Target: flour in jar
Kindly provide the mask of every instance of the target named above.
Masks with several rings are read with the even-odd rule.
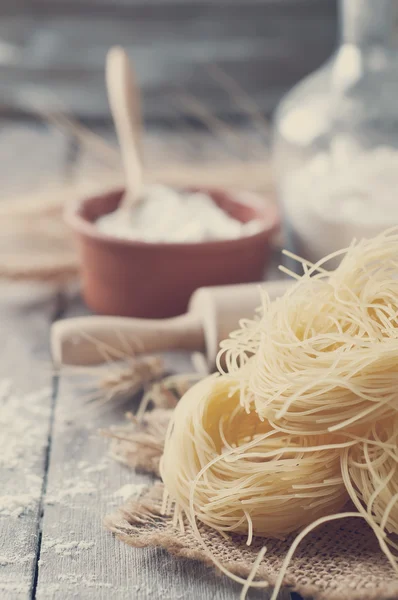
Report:
[[[147,186],[142,200],[129,210],[116,210],[97,219],[96,225],[102,233],[123,239],[157,243],[191,243],[209,241],[234,239],[255,234],[261,230],[262,226],[261,221],[255,220],[243,223],[235,219],[219,207],[210,196],[202,192],[187,192],[179,191],[160,185]]]
[[[370,151],[363,151],[345,158],[332,153],[320,153],[302,167],[289,175],[282,186],[281,191],[284,212],[291,238],[291,245],[296,253],[313,262],[317,261],[332,252],[348,246],[354,238],[358,239],[371,237],[391,226],[398,224],[398,205],[397,201],[398,179],[398,151],[388,147],[378,147]]]

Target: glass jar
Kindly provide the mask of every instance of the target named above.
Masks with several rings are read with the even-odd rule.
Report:
[[[368,237],[398,223],[398,116],[398,52],[394,46],[395,6],[394,0],[340,0],[340,18],[341,40],[336,52],[327,63],[296,86],[282,101],[276,113],[274,131],[274,157],[279,198],[282,211],[286,238],[285,243],[289,250],[313,262],[336,250],[348,246],[354,238]]]

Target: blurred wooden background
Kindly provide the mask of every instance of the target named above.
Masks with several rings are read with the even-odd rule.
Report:
[[[292,85],[318,66],[331,54],[335,45],[337,28],[336,0],[0,0],[0,100],[4,111],[8,113],[39,106],[46,110],[56,107],[67,109],[78,118],[103,120],[108,116],[103,73],[105,53],[110,44],[120,44],[127,47],[134,62],[145,98],[146,117],[151,120],[183,119],[196,109],[192,106],[188,110],[186,96],[193,96],[219,115],[236,117],[240,111],[210,71],[213,64],[217,65],[236,80],[257,103],[265,114],[269,114],[280,98]]]

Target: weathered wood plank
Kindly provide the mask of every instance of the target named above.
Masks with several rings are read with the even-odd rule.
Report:
[[[49,366],[48,337],[50,321],[54,311],[54,302],[43,296],[34,297],[34,290],[28,286],[10,286],[2,284],[0,288],[0,327],[1,341],[0,364],[0,597],[4,600],[22,600],[30,598],[34,584],[39,537],[39,526],[51,424],[52,396],[52,375]]]
[[[82,395],[76,382],[62,378],[56,409],[42,531],[42,543],[36,599],[41,600],[81,597],[86,600],[103,599],[128,600],[193,598],[199,600],[230,600],[239,598],[240,588],[225,578],[221,578],[199,563],[177,560],[160,550],[130,548],[116,540],[102,528],[101,519],[123,499],[116,495],[122,493],[121,488],[128,484],[138,486],[149,482],[150,478],[133,472],[105,457],[107,443],[97,435],[97,429],[123,422],[124,407],[114,408],[102,413],[95,411],[89,414],[82,411]],[[177,371],[191,370],[188,355],[169,356],[169,365]],[[267,598],[263,593],[250,595],[251,598]],[[283,593],[279,599],[287,600],[291,595]],[[69,315],[76,314],[76,310],[70,310]]]
[[[242,6],[242,0],[206,0],[206,3],[201,0],[23,0],[23,5],[25,9],[29,6],[32,12],[36,9],[41,9],[52,12],[61,11],[66,12],[89,9],[91,13],[105,9],[114,11],[123,10],[132,12],[150,7],[151,10],[164,8],[168,10],[178,8],[191,10],[205,5],[211,8],[221,6]],[[267,6],[274,11],[302,10],[306,11],[310,10],[319,13],[332,13],[335,9],[336,0],[245,0],[245,7]],[[18,13],[22,3],[18,6],[17,0],[3,0],[1,10],[6,14],[10,12],[13,14]]]
[[[284,92],[302,77],[322,63],[332,52],[336,38],[336,3],[329,0],[299,0],[237,3],[233,2],[136,2],[118,6],[112,2],[64,3],[36,2],[29,15],[1,17],[0,40],[9,44],[8,51],[14,50],[18,59],[12,58],[8,66],[3,63],[0,87],[3,101],[26,108],[38,102],[49,108],[55,105],[53,95],[57,96],[68,109],[82,117],[106,118],[109,114],[106,98],[103,73],[105,56],[108,47],[116,43],[126,46],[135,64],[139,82],[143,90],[147,115],[151,118],[170,118],[177,105],[177,96],[183,88],[220,113],[239,114],[240,110],[231,103],[226,93],[208,76],[207,67],[213,63],[220,64],[257,102],[263,111],[270,112]]]

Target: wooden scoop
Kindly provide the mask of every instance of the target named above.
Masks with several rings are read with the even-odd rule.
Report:
[[[115,359],[124,357],[129,353],[147,353],[174,350],[200,351],[205,353],[210,364],[214,364],[220,342],[228,336],[230,332],[237,328],[240,319],[253,317],[255,309],[260,305],[260,286],[264,287],[272,300],[284,294],[291,283],[290,281],[276,281],[263,284],[259,283],[200,288],[192,295],[187,314],[169,319],[159,320],[136,319],[123,317],[93,316],[73,318],[59,321],[53,324],[51,334],[51,343],[54,362],[58,365],[93,365],[102,363],[111,358]]]
[[[127,54],[123,48],[116,46],[110,49],[107,56],[106,69],[106,79],[108,98],[117,134],[124,170],[126,185],[126,192],[119,206],[119,210],[127,209],[138,200],[142,190],[143,182],[143,170],[140,153],[140,134],[141,124],[139,96],[132,67]]]

